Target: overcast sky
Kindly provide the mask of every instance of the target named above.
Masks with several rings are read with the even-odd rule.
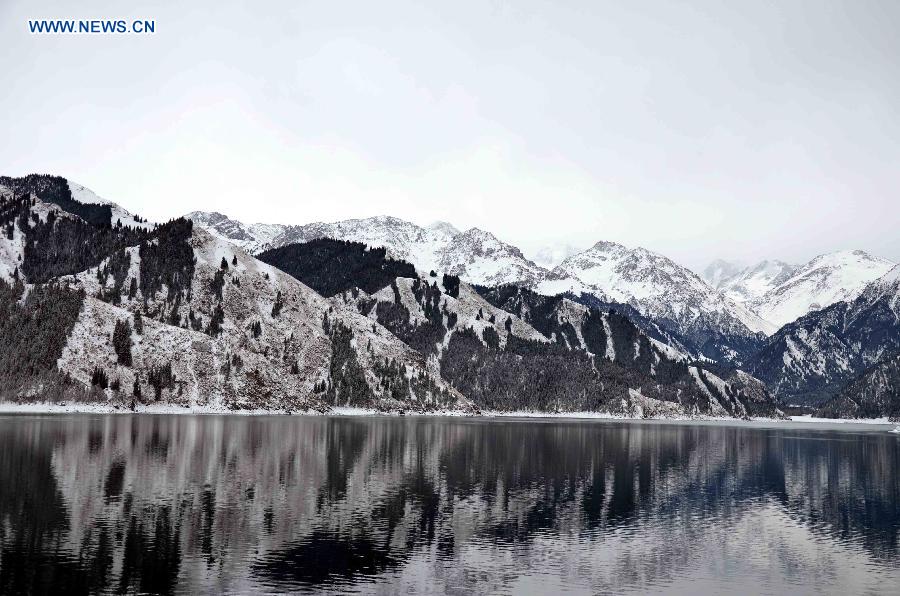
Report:
[[[379,2],[217,1],[163,2],[0,0],[0,174],[46,172],[62,174],[141,214],[160,220],[195,210],[218,210],[241,220],[294,223],[391,214],[425,225],[438,219],[489,230],[534,257],[541,249],[585,248],[601,239],[648,247],[696,269],[717,257],[751,262],[765,257],[800,262],[822,252],[857,247],[900,262],[900,2],[855,0],[848,2],[530,2],[450,1]],[[30,35],[27,19],[38,18],[156,19],[156,35]]]

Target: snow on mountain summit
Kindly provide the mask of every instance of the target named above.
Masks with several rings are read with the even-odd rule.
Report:
[[[553,272],[560,277],[572,278],[600,291],[611,301],[635,305],[645,316],[673,320],[684,326],[689,326],[700,317],[712,315],[716,318],[732,319],[731,324],[744,327],[751,333],[770,333],[774,330],[771,325],[714,290],[694,273],[664,256],[640,247],[631,249],[615,242],[601,241],[589,249],[563,261]]]
[[[666,257],[643,248],[630,248],[614,242],[600,241],[587,250],[567,258],[550,273],[555,277],[538,285],[537,290],[546,294],[568,291],[576,295],[591,294],[603,302],[624,304],[653,321],[667,333],[674,334],[689,345],[698,357],[739,361],[742,354],[751,353],[762,335],[775,331],[773,326],[745,308],[713,289],[695,274]]]
[[[884,275],[894,267],[895,263],[860,250],[846,250],[820,255],[800,267],[784,282],[748,303],[751,309],[763,318],[781,326],[797,319],[812,311],[821,309],[840,301],[850,301],[856,298],[868,284]]]
[[[531,286],[547,275],[547,271],[526,258],[519,249],[501,241],[488,232],[474,228],[462,232],[447,222],[436,222],[425,228],[393,216],[380,216],[327,223],[320,222],[301,225],[284,225],[244,224],[217,213],[195,212],[186,216],[199,225],[251,252],[255,252],[320,238],[331,238],[359,242],[375,247],[386,247],[389,256],[407,261],[423,272],[436,271],[458,275],[469,282],[484,285],[515,283]]]
[[[757,299],[789,279],[797,271],[797,266],[789,264],[779,260],[764,260],[752,266],[741,269],[729,275],[724,275],[725,269],[721,270],[722,276],[717,279],[706,278],[711,285],[735,301],[743,303]],[[714,268],[714,264],[705,270],[705,274]]]
[[[520,249],[479,228],[472,228],[462,232],[442,221],[425,228],[398,218],[383,216],[334,222],[281,227],[278,233],[266,239],[255,232],[257,224],[245,225],[217,214],[191,213],[189,218],[251,251],[300,243],[323,237],[360,242],[373,247],[386,247],[389,256],[410,262],[421,272],[434,271],[458,276],[466,282],[486,286],[514,284],[530,288],[549,296],[569,291],[576,296],[589,295],[602,302],[628,304],[645,316],[665,323],[674,333],[691,339],[694,345],[706,345],[708,353],[697,350],[712,359],[747,352],[758,339],[757,333],[770,334],[775,328],[741,305],[718,293],[696,275],[665,257],[642,248],[630,249],[617,243],[601,241],[589,249],[569,256],[558,266],[550,270],[525,257]],[[728,344],[724,349],[713,345],[718,343]]]
[[[435,230],[443,233],[449,236],[457,236],[461,231],[450,223],[443,221],[436,221],[428,226],[428,229]]]
[[[716,289],[721,289],[722,285],[728,280],[741,273],[745,269],[741,264],[721,259],[717,259],[710,263],[701,273],[701,277],[712,287]]]
[[[438,262],[438,269],[461,277],[472,283],[482,285],[493,286],[516,282],[526,286],[531,287],[545,278],[548,274],[547,270],[527,259],[518,248],[500,241],[493,234],[477,228],[472,228],[453,237],[452,242],[442,250]]]

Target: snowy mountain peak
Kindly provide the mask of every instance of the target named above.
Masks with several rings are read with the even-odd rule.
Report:
[[[436,221],[431,224],[428,227],[429,230],[433,230],[444,234],[451,237],[458,235],[461,231],[450,223],[443,221]]]
[[[442,251],[437,263],[439,270],[444,271],[480,285],[494,286],[509,283],[518,283],[531,287],[546,278],[549,272],[526,258],[518,248],[503,242],[490,233],[478,228],[471,228],[453,237],[451,242]]]
[[[470,282],[482,285],[497,285],[507,283],[516,283],[532,286],[549,273],[523,256],[519,249],[503,242],[488,232],[474,227],[464,232],[445,222],[437,222],[425,228],[394,216],[380,216],[329,223],[319,222],[293,226],[255,224],[247,225],[216,213],[195,212],[186,216],[215,235],[232,242],[253,253],[268,249],[325,237],[360,242],[373,247],[385,247],[390,256],[407,261],[423,272],[435,271],[457,275]]]
[[[644,315],[658,321],[663,321],[673,332],[701,337],[710,332],[725,333],[752,341],[757,332],[770,333],[775,329],[768,323],[713,289],[694,273],[662,255],[640,247],[631,249],[614,242],[600,241],[587,250],[566,259],[551,272],[561,281],[547,281],[538,288],[545,293],[571,291],[577,295],[585,290],[608,301],[631,305]]]
[[[741,273],[745,269],[741,264],[721,259],[717,259],[710,263],[701,273],[701,277],[712,287],[716,289],[721,289],[724,282]]]
[[[590,252],[608,252],[626,250],[628,249],[624,245],[610,241],[601,240],[597,242],[588,250],[583,252],[582,254]]]
[[[750,308],[763,318],[781,326],[797,319],[814,310],[818,310],[840,301],[850,301],[856,298],[869,283],[885,275],[896,264],[885,259],[871,255],[864,250],[845,250],[820,255],[798,268],[784,281],[761,296],[748,302]]]
[[[779,260],[763,260],[755,265],[743,268],[727,276],[727,267],[716,268],[715,264],[711,264],[704,272],[704,276],[711,285],[725,294],[734,301],[741,303],[760,298],[766,293],[789,279],[798,267]],[[713,277],[708,276],[711,272]],[[718,274],[718,279],[714,276]]]

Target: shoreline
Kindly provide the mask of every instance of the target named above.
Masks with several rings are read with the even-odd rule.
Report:
[[[761,426],[773,426],[791,425],[797,429],[807,425],[830,425],[848,427],[894,427],[890,432],[900,433],[900,422],[891,422],[888,418],[866,419],[841,419],[821,418],[810,415],[791,416],[785,419],[769,418],[752,418],[748,420],[726,417],[704,416],[685,416],[650,418],[640,418],[602,412],[564,412],[560,413],[531,411],[497,412],[489,411],[473,414],[463,411],[402,412],[349,407],[335,407],[324,412],[313,410],[286,411],[282,410],[233,410],[208,406],[140,405],[135,410],[96,403],[56,404],[44,403],[7,403],[0,403],[0,415],[29,414],[33,415],[86,414],[110,415],[119,414],[236,416],[252,417],[275,416],[388,417],[392,418],[411,417],[444,417],[481,419],[603,421],[666,423],[704,423]]]

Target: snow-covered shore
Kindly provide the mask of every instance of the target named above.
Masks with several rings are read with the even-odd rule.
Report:
[[[564,412],[560,413],[529,411],[501,412],[487,411],[476,414],[460,411],[406,412],[385,412],[373,409],[346,407],[336,407],[324,412],[312,410],[300,410],[289,412],[281,410],[233,410],[208,406],[183,406],[167,404],[157,405],[138,405],[134,411],[126,408],[96,403],[70,403],[62,404],[40,403],[0,403],[0,415],[17,414],[114,414],[203,415],[272,416],[296,415],[311,416],[385,416],[389,417],[412,416],[521,419],[591,420],[649,422],[678,422],[720,424],[793,426],[799,428],[809,424],[821,426],[834,425],[847,428],[863,426],[872,430],[879,426],[900,434],[900,425],[886,418],[868,419],[836,419],[815,417],[808,415],[790,417],[784,420],[768,418],[755,418],[749,421],[726,417],[702,416],[683,416],[659,418],[639,418],[603,412]]]

